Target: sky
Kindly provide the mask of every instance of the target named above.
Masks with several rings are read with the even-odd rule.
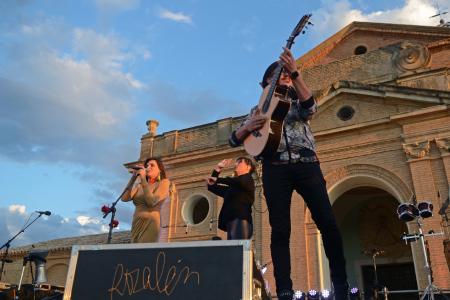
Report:
[[[275,0],[220,1],[216,0],[66,0],[0,0],[0,247],[20,231],[28,220],[33,220],[37,215],[35,211],[51,211],[52,215],[41,217],[11,243],[12,247],[63,237],[107,232],[108,226],[100,211],[101,206],[116,201],[130,176],[122,164],[139,159],[140,137],[147,132],[146,121],[153,118],[159,121],[158,133],[190,127],[232,116],[244,115],[256,103],[261,91],[258,84],[267,65],[276,60],[288,36],[303,14],[312,13],[314,26],[297,39],[292,49],[297,58],[351,22],[364,21],[436,26],[439,20],[428,18],[438,12],[437,7],[447,11],[450,7],[450,0],[319,0],[315,1]],[[134,208],[132,203],[118,203],[119,230],[129,230]]]

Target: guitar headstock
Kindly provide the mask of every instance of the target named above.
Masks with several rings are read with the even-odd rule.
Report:
[[[294,38],[298,36],[301,32],[302,33],[304,34],[306,29],[308,29],[307,25],[314,25],[309,21],[312,15],[313,14],[307,14],[303,16],[294,29],[291,34],[288,40],[293,42]]]

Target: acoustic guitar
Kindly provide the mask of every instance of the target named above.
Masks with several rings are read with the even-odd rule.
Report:
[[[253,131],[244,141],[244,148],[249,155],[256,157],[271,158],[276,152],[281,140],[284,120],[290,108],[291,100],[286,89],[277,88],[277,83],[283,71],[283,67],[280,63],[279,66],[275,69],[273,77],[270,84],[264,89],[259,101],[258,108],[259,114],[266,117],[267,120],[261,129]],[[306,25],[312,25],[309,21],[311,13],[303,16],[294,29],[288,39],[285,47],[290,49],[294,43],[294,39],[301,33],[305,33]]]

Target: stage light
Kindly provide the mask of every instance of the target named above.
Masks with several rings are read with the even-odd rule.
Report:
[[[360,300],[361,298],[361,294],[360,290],[356,287],[352,287],[350,290],[349,294],[350,298],[350,299],[355,300]]]
[[[309,289],[307,296],[308,296],[308,300],[316,300],[320,298],[320,294],[316,290],[312,289],[310,291]]]
[[[333,299],[333,295],[331,291],[327,289],[325,289],[321,291],[321,299]]]
[[[305,293],[301,292],[303,291],[297,290],[294,292],[294,296],[295,300],[305,300],[306,298],[306,297]]]

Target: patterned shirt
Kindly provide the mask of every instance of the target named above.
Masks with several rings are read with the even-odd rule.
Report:
[[[297,99],[292,100],[290,109],[285,118],[282,137],[275,157],[278,160],[285,161],[289,161],[289,151],[291,154],[291,159],[296,159],[300,157],[300,149],[308,149],[315,152],[316,151],[316,147],[313,134],[310,125],[309,121],[317,110],[317,105],[315,99],[312,97],[307,100],[302,102]],[[234,130],[229,140],[229,144],[233,147],[241,146],[243,141],[238,140],[235,133],[237,129],[238,129],[249,121],[250,117],[257,107],[255,106],[236,130]],[[286,138],[288,143],[288,148],[286,145]]]

